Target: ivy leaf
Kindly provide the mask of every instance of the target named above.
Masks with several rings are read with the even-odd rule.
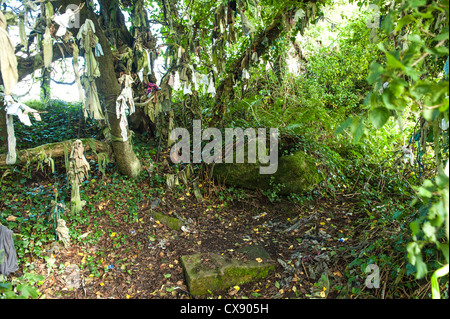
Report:
[[[372,123],[375,127],[375,128],[379,129],[384,126],[386,122],[387,122],[390,116],[390,111],[384,107],[378,107],[372,110],[371,110],[369,114],[369,118]]]
[[[427,237],[434,242],[435,240],[436,242],[436,238],[435,236],[436,232],[436,228],[431,225],[430,222],[425,222],[422,229]]]
[[[31,297],[32,298],[37,298],[38,296],[38,294],[35,288],[32,287],[27,284],[20,284],[17,286],[17,290],[20,291],[25,298]]]
[[[407,245],[408,257],[412,265],[416,266],[416,278],[419,279],[424,277],[427,273],[427,267],[422,258],[421,249],[418,243],[416,242],[412,242]]]

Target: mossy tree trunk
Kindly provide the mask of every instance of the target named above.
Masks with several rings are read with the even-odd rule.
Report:
[[[122,174],[126,175],[132,178],[136,178],[141,173],[141,165],[139,160],[133,150],[130,137],[127,141],[122,141],[113,137],[121,137],[120,121],[116,115],[116,100],[120,92],[120,88],[115,71],[113,60],[114,60],[111,49],[111,45],[93,13],[90,10],[88,17],[94,21],[96,32],[99,42],[103,49],[104,55],[98,58],[99,68],[101,71],[101,76],[96,81],[99,97],[103,99],[105,105],[106,113],[110,127],[110,131],[112,138],[112,144],[115,157],[119,168]],[[127,136],[131,135],[127,125]],[[83,10],[87,10],[85,7]]]
[[[0,97],[0,152],[8,151],[7,150],[7,136],[6,117],[6,111],[4,107],[4,104],[3,97]]]

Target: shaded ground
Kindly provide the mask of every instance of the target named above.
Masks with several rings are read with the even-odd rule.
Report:
[[[89,178],[81,187],[81,197],[88,202],[79,216],[69,216],[67,209],[62,215],[70,229],[71,247],[65,248],[61,242],[55,242],[54,218],[51,214],[51,202],[58,191],[58,201],[70,202],[70,190],[67,186],[63,159],[55,160],[56,173],[50,173],[50,167],[45,165],[38,171],[35,166],[22,166],[2,171],[1,184],[0,221],[15,232],[20,269],[12,275],[18,277],[24,273],[37,273],[45,278],[37,286],[42,298],[185,298],[190,298],[180,263],[180,256],[203,252],[216,252],[233,255],[237,249],[247,245],[262,245],[276,262],[276,271],[264,280],[209,294],[202,297],[224,298],[371,298],[424,296],[428,288],[411,280],[414,269],[402,271],[396,266],[405,260],[404,243],[396,243],[403,251],[392,249],[391,243],[408,230],[401,216],[411,215],[401,200],[395,202],[389,199],[378,200],[372,196],[354,193],[338,195],[334,198],[305,196],[298,202],[275,196],[279,201],[272,203],[261,193],[226,187],[208,179],[205,171],[197,169],[187,185],[182,184],[171,191],[167,189],[165,175],[177,173],[177,168],[169,165],[166,154],[156,154],[156,142],[144,140],[136,143],[136,150],[144,168],[144,175],[136,182],[128,180],[119,174],[114,163],[109,164],[104,177],[100,174],[95,156],[87,155],[92,167]],[[363,273],[364,265],[370,261],[380,266],[381,289],[367,289],[364,284],[367,275]],[[184,222],[188,231],[175,231],[152,217],[151,211],[178,218]],[[33,144],[27,143],[27,128],[18,128],[18,138],[25,148],[46,142],[32,138]],[[197,182],[203,197],[200,201],[194,196],[193,181]],[[91,130],[75,125],[74,129],[88,136],[92,135]],[[54,115],[62,120],[67,117],[63,108]],[[58,132],[48,131],[53,136]]]
[[[93,174],[83,188],[82,196],[89,202],[79,217],[65,216],[72,236],[72,242],[70,248],[64,248],[60,242],[51,241],[43,246],[43,258],[25,256],[37,273],[46,277],[38,291],[48,298],[190,298],[180,263],[180,256],[203,252],[219,252],[232,255],[236,249],[249,245],[262,245],[277,263],[275,272],[263,281],[245,284],[237,288],[212,293],[202,297],[225,298],[303,298],[320,297],[324,298],[349,297],[344,288],[348,281],[343,275],[345,267],[352,261],[351,250],[358,252],[368,242],[356,236],[360,208],[353,203],[342,198],[331,202],[324,200],[313,201],[304,205],[298,205],[284,199],[277,203],[270,203],[266,197],[257,192],[237,193],[242,201],[231,200],[232,194],[223,187],[210,182],[199,185],[205,199],[198,201],[189,187],[181,187],[171,192],[163,186],[150,187],[151,181],[159,178],[167,168],[163,166],[146,178],[134,184],[109,172],[105,177]],[[151,217],[151,210],[184,220],[188,231],[176,231]],[[47,181],[41,183],[40,187],[50,189],[53,185]],[[320,280],[322,275],[326,275],[325,281]]]

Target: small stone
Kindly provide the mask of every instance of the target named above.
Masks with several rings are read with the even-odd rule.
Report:
[[[187,284],[192,295],[203,295],[211,291],[226,290],[231,287],[254,281],[260,280],[268,276],[275,268],[275,264],[268,253],[260,246],[249,246],[236,251],[246,258],[230,258],[218,253],[200,253],[181,257],[181,264],[183,268]]]

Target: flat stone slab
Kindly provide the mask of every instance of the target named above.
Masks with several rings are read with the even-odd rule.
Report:
[[[169,228],[180,231],[182,226],[184,225],[184,223],[178,219],[174,217],[169,216],[162,213],[156,212],[151,212],[151,214],[155,219],[168,226]]]
[[[260,246],[248,246],[231,253],[229,252],[223,254],[213,253],[200,253],[192,255],[186,255],[181,257],[181,263],[190,293],[195,296],[206,294],[213,291],[223,290],[236,285],[240,285],[249,282],[260,280],[268,276],[275,268],[275,262],[271,259],[269,254]]]

